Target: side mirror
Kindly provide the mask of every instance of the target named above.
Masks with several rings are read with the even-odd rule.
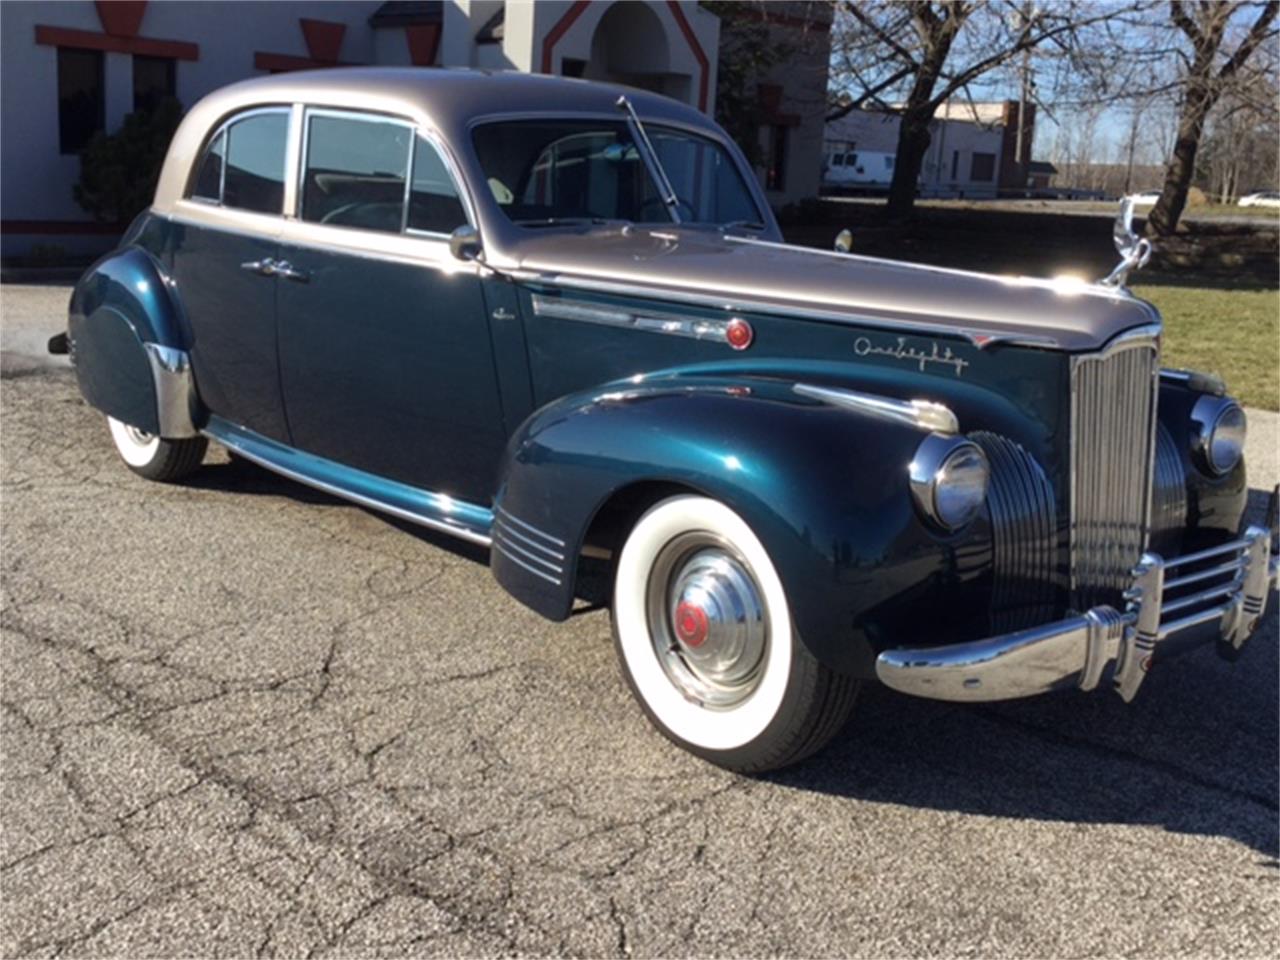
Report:
[[[834,240],[833,247],[836,252],[843,253],[850,253],[853,246],[853,233],[847,228],[843,228],[836,236]]]
[[[478,259],[483,251],[479,233],[474,226],[468,224],[457,227],[451,234],[449,240],[450,253],[458,260],[469,261]]]

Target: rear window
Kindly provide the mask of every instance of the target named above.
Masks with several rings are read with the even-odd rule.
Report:
[[[277,214],[282,213],[289,117],[286,110],[255,113],[231,122],[210,141],[197,166],[190,196],[228,207],[256,212]]]

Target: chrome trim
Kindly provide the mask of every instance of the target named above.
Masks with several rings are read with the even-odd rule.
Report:
[[[583,301],[577,301],[532,294],[532,305],[535,316],[582,322],[729,344],[728,329],[735,318],[724,320],[698,318],[651,311],[637,312],[621,309],[614,309]]]
[[[496,510],[503,518],[548,541],[562,548],[566,547],[566,541],[550,534],[512,514],[502,506],[498,504]]]
[[[511,536],[511,532],[495,525],[493,533],[494,541],[502,545],[506,548],[515,551],[528,561],[539,565],[554,574],[563,574],[563,566],[538,555],[516,543]]]
[[[1114,594],[1126,584],[1129,571],[1148,547],[1153,501],[1152,484],[1156,447],[1159,376],[1159,325],[1146,325],[1129,330],[1113,339],[1102,351],[1071,358],[1070,498],[1070,565],[1073,602],[1080,610],[1114,599]]]
[[[1188,513],[1186,473],[1176,444],[1167,428],[1161,422],[1157,427],[1156,457],[1154,462],[1151,519],[1151,531],[1152,543],[1170,543],[1176,548],[1188,524]]]
[[[912,695],[951,701],[995,701],[1030,696],[1074,685],[1084,691],[1095,689],[1114,663],[1112,686],[1123,699],[1132,701],[1161,644],[1216,622],[1216,637],[1237,651],[1256,630],[1265,612],[1267,596],[1276,583],[1280,557],[1269,555],[1269,534],[1260,527],[1250,527],[1243,538],[1212,549],[1166,561],[1153,554],[1144,554],[1124,595],[1131,600],[1124,614],[1105,604],[1064,620],[977,641],[949,646],[887,650],[877,657],[876,676],[889,687]],[[1203,610],[1170,621],[1166,615],[1196,605],[1165,597],[1177,584],[1164,576],[1170,569],[1232,553],[1241,555],[1241,574],[1228,590],[1202,591],[1196,602],[1208,602],[1227,592],[1224,600]]]
[[[923,399],[902,400],[841,388],[826,387],[804,383],[797,383],[792,387],[795,393],[845,408],[878,416],[911,426],[920,430],[951,435],[959,433],[958,419],[946,405]]]
[[[168,439],[190,438],[198,435],[194,421],[199,405],[189,355],[183,350],[147,341],[144,346],[151,371],[157,405],[157,419],[160,437]]]
[[[925,518],[943,531],[952,532],[963,527],[973,519],[986,496],[986,488],[990,481],[991,467],[981,447],[969,440],[937,433],[930,433],[921,441],[908,467],[908,476],[911,493],[918,509]],[[944,520],[939,514],[936,497],[939,484],[944,480],[947,463],[963,450],[971,450],[982,462],[985,472],[983,495],[969,515],[954,524]]]
[[[557,586],[561,584],[560,579],[534,567],[521,559],[508,549],[500,539],[493,542],[493,548],[509,560],[526,571]]]
[[[1062,349],[1061,341],[1046,335],[1026,335],[979,327],[959,328],[938,323],[890,318],[817,307],[811,304],[764,300],[662,287],[655,287],[607,280],[586,276],[523,269],[510,264],[491,262],[492,268],[513,280],[559,288],[647,298],[708,307],[731,313],[753,313],[793,315],[798,312],[808,319],[826,320],[853,326],[865,326],[891,330],[905,330],[937,336],[963,338],[980,350],[995,344],[1019,345],[1047,349]]]
[[[968,435],[987,455],[990,473],[986,502],[991,522],[991,563],[993,578],[990,605],[993,629],[1003,632],[1029,627],[1046,621],[1056,613],[1059,573],[1056,498],[1054,488],[1039,462],[1019,444],[1000,435],[980,430]]]
[[[1122,259],[1106,278],[1100,281],[1101,286],[1124,290],[1129,272],[1146,266],[1153,251],[1151,242],[1137,234],[1132,225],[1134,208],[1134,199],[1131,195],[1121,199],[1117,215],[1113,223],[1113,242]]]
[[[1190,418],[1193,427],[1192,434],[1192,452],[1200,466],[1211,476],[1221,476],[1233,470],[1243,454],[1243,444],[1240,454],[1232,464],[1225,468],[1219,468],[1213,461],[1211,454],[1211,442],[1219,424],[1225,415],[1234,410],[1238,410],[1245,419],[1245,431],[1247,436],[1247,416],[1241,406],[1236,401],[1226,397],[1218,397],[1206,395],[1198,398],[1191,411]]]
[[[248,460],[285,477],[343,499],[485,547],[490,547],[493,512],[484,507],[455,499],[446,494],[416,488],[334,463],[277,442],[214,416],[201,432]],[[321,479],[300,468],[288,466],[272,455],[273,451],[312,467],[343,470],[351,479],[351,484],[345,485]],[[398,494],[405,501],[419,501],[416,508],[402,506],[356,488],[357,484],[368,487],[376,484]]]
[[[189,166],[181,200],[193,199],[191,192],[201,164],[211,144],[221,135],[225,134],[232,125],[255,116],[274,114],[286,114],[290,119],[290,126],[286,132],[285,166],[282,172],[285,178],[283,185],[286,201],[288,192],[289,162],[289,144],[292,134],[292,106],[286,103],[251,107],[225,116],[207,137],[202,140],[194,160]],[[225,193],[225,182],[230,147],[229,136],[224,148],[223,161],[220,171],[219,196],[216,200],[212,198],[200,198],[207,204],[222,206]],[[263,214],[269,216],[275,216],[280,214]]]

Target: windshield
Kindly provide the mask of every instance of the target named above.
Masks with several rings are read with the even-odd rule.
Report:
[[[490,190],[502,210],[514,223],[528,227],[597,221],[622,220],[637,223],[670,223],[674,220],[645,164],[627,123],[621,120],[538,120],[499,121],[479,126],[474,131],[475,148]],[[654,148],[676,194],[680,221],[764,229],[761,214],[729,153],[714,141],[683,131],[645,124]]]

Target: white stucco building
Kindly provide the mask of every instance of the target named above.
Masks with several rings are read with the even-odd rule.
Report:
[[[542,72],[620,82],[661,92],[710,113],[714,110],[720,23],[716,16],[689,0],[472,0],[296,2],[174,2],[170,0],[68,0],[59,3],[6,1],[0,4],[0,72],[0,228],[5,256],[24,253],[39,243],[77,254],[109,247],[121,225],[94,223],[74,201],[71,190],[79,175],[79,152],[96,130],[115,131],[129,112],[170,94],[187,107],[213,89],[239,79],[278,71],[357,64],[482,67]]]

